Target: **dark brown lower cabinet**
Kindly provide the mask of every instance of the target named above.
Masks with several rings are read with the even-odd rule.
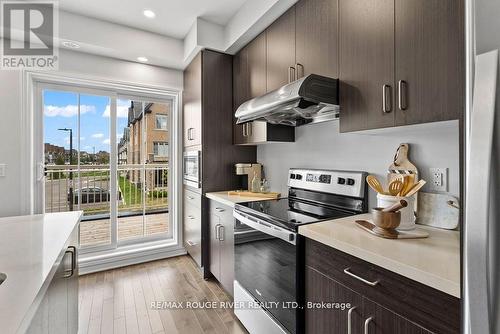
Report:
[[[305,277],[306,285],[306,333],[337,334],[341,333],[360,334],[397,334],[460,333],[460,300],[457,298],[386,270],[307,238],[306,243]],[[354,278],[352,274],[365,280]],[[346,274],[346,270],[351,274]]]

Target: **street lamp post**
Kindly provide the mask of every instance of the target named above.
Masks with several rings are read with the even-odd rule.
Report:
[[[73,211],[73,204],[74,200],[73,195],[73,173],[71,167],[73,163],[73,146],[72,129],[70,128],[60,128],[59,131],[62,131],[69,132],[70,142],[70,156],[69,161],[70,167],[69,178],[70,182],[69,187],[69,207],[70,211]]]

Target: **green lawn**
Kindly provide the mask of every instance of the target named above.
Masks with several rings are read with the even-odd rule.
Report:
[[[141,204],[142,202],[141,189],[140,189],[135,185],[130,182],[125,176],[119,176],[119,186],[121,191],[122,197],[124,201],[126,206]]]

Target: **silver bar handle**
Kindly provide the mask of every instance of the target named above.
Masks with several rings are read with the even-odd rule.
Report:
[[[375,285],[379,284],[379,280],[375,281],[369,281],[359,276],[354,274],[351,272],[350,271],[351,268],[349,267],[344,269],[344,273],[362,282],[371,286],[377,286]]]
[[[407,85],[406,81],[402,80],[399,80],[398,83],[398,105],[400,110],[407,110],[408,106],[407,105]]]
[[[355,307],[350,308],[348,312],[347,319],[347,334],[352,334],[352,314],[355,309],[357,309],[356,305]]]
[[[369,334],[369,325],[374,319],[374,317],[372,316],[370,317],[369,318],[365,320],[364,327],[364,334]]]
[[[225,210],[225,209],[218,207],[217,207],[214,209],[218,212],[224,212]]]
[[[252,136],[253,130],[253,124],[254,123],[250,122],[248,123],[247,124],[247,136]]]
[[[71,254],[71,268],[66,270],[64,270],[64,273],[63,278],[69,278],[73,276],[74,275],[74,271],[76,267],[76,247],[72,246],[69,246],[65,253],[66,254]]]
[[[269,224],[257,221],[254,220],[245,215],[240,213],[233,209],[233,216],[234,218],[247,226],[264,233],[275,237],[285,241],[291,244],[296,245],[297,233],[292,232],[288,230],[275,226],[270,226]]]
[[[191,140],[194,140],[195,138],[195,128],[191,128]]]
[[[220,235],[219,228],[220,224],[216,224],[218,225],[215,225],[215,238],[216,240],[220,240],[219,237],[220,239]]]
[[[305,72],[304,71],[304,67],[301,63],[297,63],[295,64],[296,72],[297,74],[295,78],[296,80],[303,77]],[[298,70],[301,69],[301,71]]]
[[[194,200],[194,197],[190,196],[188,196],[186,197],[190,200]]]
[[[391,112],[390,95],[390,85],[384,84],[383,87],[382,91],[383,97],[382,103],[383,105],[383,112],[385,113],[389,113]],[[389,93],[389,99],[387,96]]]
[[[187,218],[191,220],[194,220],[194,216],[190,215],[188,215]]]
[[[244,123],[242,129],[243,133],[243,137],[247,137],[247,124],[249,123]]]
[[[219,225],[219,239],[217,240],[221,241],[225,241],[224,240],[225,229],[223,225]]]
[[[294,79],[296,75],[296,69],[292,66],[291,65],[288,69],[288,83],[290,83],[295,80]],[[293,75],[292,73],[293,70]]]

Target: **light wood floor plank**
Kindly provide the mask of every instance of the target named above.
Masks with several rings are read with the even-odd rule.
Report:
[[[181,309],[172,308],[168,309],[156,309],[152,307],[152,302],[174,301],[179,302],[202,302],[209,301],[226,302],[232,300],[214,279],[204,280],[200,271],[192,259],[188,256],[182,256],[128,267],[121,268],[95,274],[91,274],[80,277],[81,286],[79,299],[80,309],[79,334],[97,333],[136,334],[134,333],[161,334],[243,334],[247,333],[234,315],[233,310],[225,308]]]

